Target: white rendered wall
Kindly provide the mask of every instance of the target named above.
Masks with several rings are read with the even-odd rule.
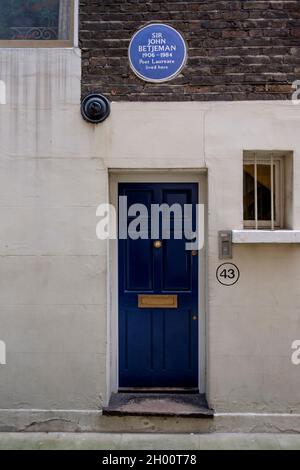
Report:
[[[300,368],[291,364],[291,343],[300,337],[300,247],[296,245],[235,246],[233,262],[240,267],[241,279],[234,287],[223,287],[217,282],[215,274],[218,265],[217,238],[218,229],[242,229],[242,166],[243,150],[294,150],[294,196],[293,229],[300,229],[300,108],[287,102],[193,103],[113,103],[111,116],[104,124],[94,127],[84,122],[80,114],[80,55],[78,50],[19,49],[15,50],[0,50],[0,78],[7,84],[7,105],[0,105],[0,255],[0,337],[7,345],[7,364],[0,367],[0,408],[57,409],[97,409],[105,402],[108,376],[106,350],[107,278],[107,244],[96,240],[96,209],[99,203],[108,201],[108,169],[208,168],[208,230],[207,391],[210,404],[218,411],[264,411],[279,412],[300,411]]]
[[[82,119],[80,113],[80,82],[81,66],[80,51],[71,49],[22,49],[18,50],[0,50],[0,79],[7,83],[7,105],[0,105],[0,257],[0,339],[5,341],[7,348],[7,365],[0,368],[0,408],[68,409],[95,409],[101,406],[106,392],[105,376],[106,364],[106,245],[97,240],[95,234],[96,220],[95,213],[98,202],[107,198],[107,174],[100,151],[98,155],[93,153],[91,146],[94,131]]]

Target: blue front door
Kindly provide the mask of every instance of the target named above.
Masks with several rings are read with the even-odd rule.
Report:
[[[150,234],[151,221],[149,216],[149,239],[119,239],[119,388],[198,388],[198,259],[197,253],[186,250],[186,239],[174,239],[174,217],[171,221],[171,239],[152,240]],[[126,196],[128,207],[137,203],[143,204],[150,210],[152,204],[169,204],[179,203],[183,208],[185,204],[193,204],[193,219],[195,219],[198,196],[198,184],[148,183],[121,183],[119,187],[119,196]],[[150,302],[158,296],[170,296],[166,299],[176,299],[176,305],[170,308],[140,306],[139,299],[145,294]],[[132,221],[131,217],[127,217],[127,225]]]

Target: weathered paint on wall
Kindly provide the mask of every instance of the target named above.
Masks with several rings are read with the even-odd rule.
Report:
[[[7,85],[7,104],[0,106],[0,204],[1,227],[0,248],[1,260],[0,325],[1,337],[7,344],[7,365],[0,368],[1,408],[76,409],[97,409],[105,398],[106,343],[106,246],[96,239],[95,232],[96,220],[95,213],[98,202],[107,198],[107,173],[101,156],[102,146],[98,155],[92,148],[94,129],[85,124],[80,115],[80,88],[81,60],[79,50],[33,49],[5,50],[0,51],[0,75]]]
[[[111,117],[102,125],[94,127],[84,122],[80,115],[80,53],[76,50],[22,50],[0,50],[0,79],[7,82],[7,105],[0,105],[0,214],[1,218],[0,311],[1,339],[7,343],[7,364],[0,368],[0,409],[97,410],[107,399],[107,378],[109,371],[106,349],[109,339],[106,332],[107,304],[107,244],[96,240],[96,209],[99,203],[108,201],[108,168],[208,168],[208,211],[209,215],[207,317],[207,390],[210,403],[218,412],[299,412],[300,368],[291,364],[291,343],[300,336],[299,296],[300,250],[299,245],[277,246],[239,246],[234,248],[234,261],[241,270],[241,281],[232,288],[220,287],[214,274],[219,263],[217,256],[217,230],[242,228],[242,158],[244,149],[294,150],[294,191],[293,228],[300,229],[300,158],[299,107],[289,102],[189,103],[113,103]]]

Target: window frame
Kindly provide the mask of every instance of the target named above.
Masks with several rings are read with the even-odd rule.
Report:
[[[0,40],[0,48],[62,48],[73,47],[75,43],[75,15],[77,14],[78,6],[78,0],[70,0],[71,15],[70,20],[70,32],[68,40],[24,40],[11,40],[7,39],[3,40]]]
[[[271,167],[272,161],[275,168],[275,190],[274,207],[276,216],[273,222],[270,220],[244,220],[244,200],[243,203],[243,221],[244,229],[263,230],[263,229],[270,230],[275,230],[282,229],[284,224],[284,182],[285,178],[284,171],[284,158],[270,152],[251,152],[251,155],[244,155],[243,164],[243,179],[244,177],[244,165],[253,165],[258,164],[264,165],[269,164]]]

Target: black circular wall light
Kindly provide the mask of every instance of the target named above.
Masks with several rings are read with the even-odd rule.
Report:
[[[104,96],[99,94],[89,94],[82,100],[81,107],[81,113],[83,117],[86,121],[90,123],[97,124],[103,122],[110,114],[110,103],[108,99]]]

